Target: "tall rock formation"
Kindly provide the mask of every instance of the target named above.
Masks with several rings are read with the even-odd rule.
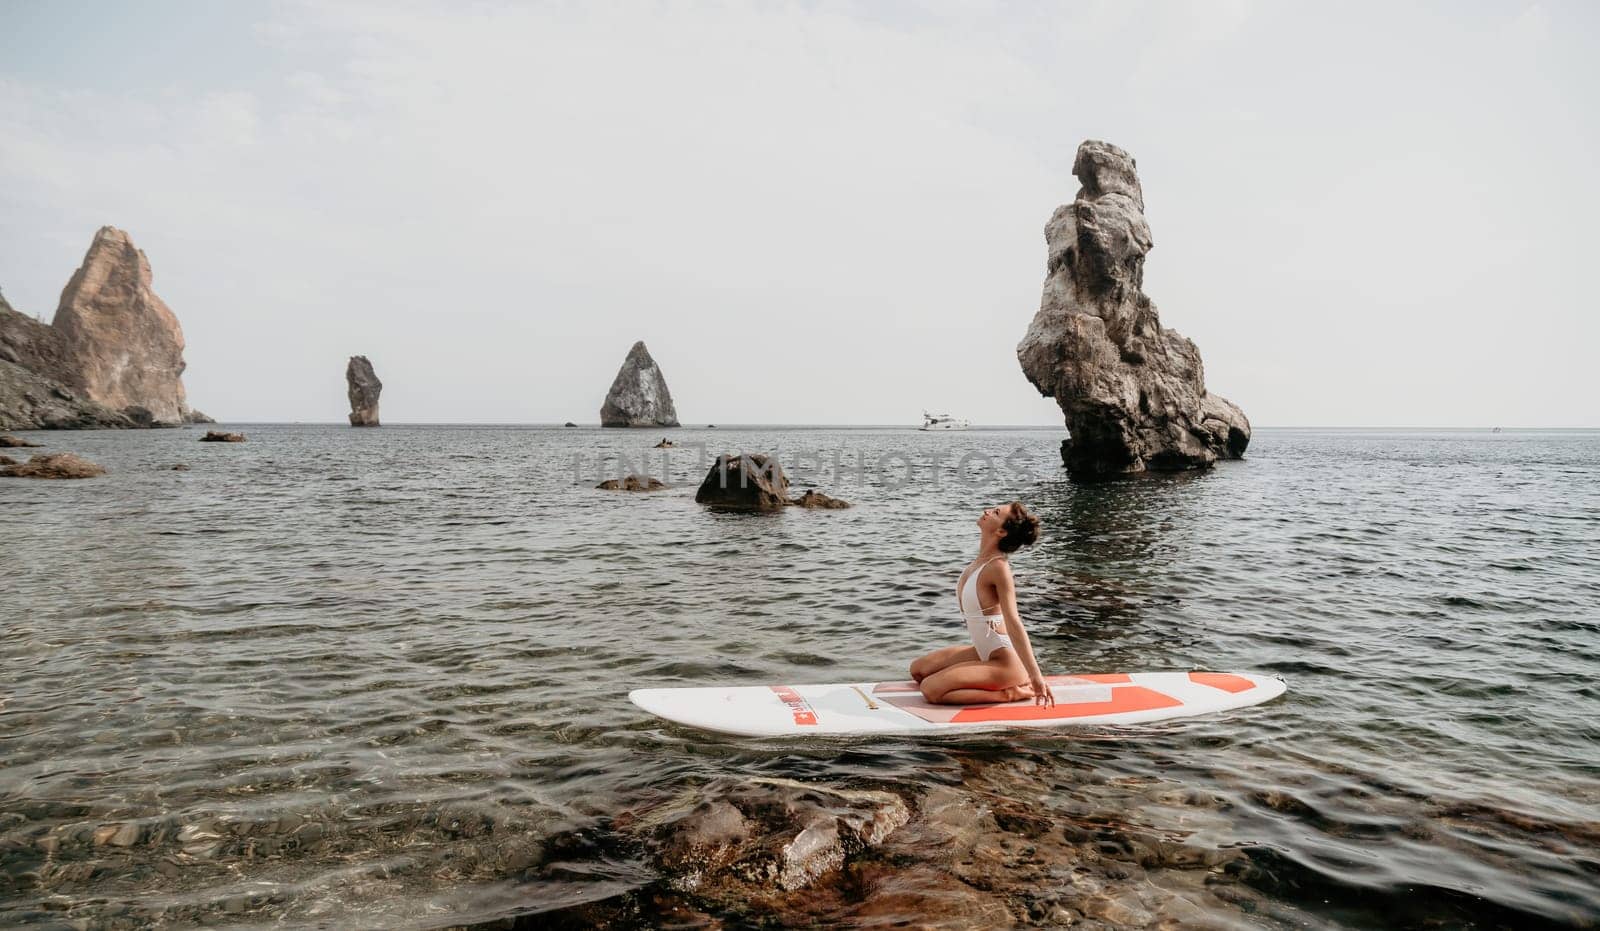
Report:
[[[152,290],[150,263],[125,232],[109,226],[99,229],[79,269],[64,289],[52,326],[60,335],[76,386],[90,399],[114,409],[143,408],[158,423],[183,423],[189,413],[182,383],[184,339],[177,318]]]
[[[145,427],[211,420],[187,407],[182,381],[184,339],[177,319],[152,290],[149,263],[123,231],[108,226],[99,230],[82,264],[64,290],[53,324],[47,325],[17,312],[0,297],[0,429],[79,429],[109,427]]]
[[[1073,203],[1058,208],[1044,229],[1049,256],[1041,306],[1016,351],[1025,375],[1043,395],[1054,397],[1063,411],[1070,436],[1062,445],[1063,462],[1074,476],[1093,477],[1146,471],[1207,468],[1219,458],[1242,458],[1250,438],[1250,424],[1238,406],[1206,390],[1201,356],[1194,343],[1160,324],[1155,304],[1141,291],[1144,258],[1153,245],[1134,159],[1115,145],[1091,140],[1079,146],[1073,170],[1082,185]]]
[[[353,427],[379,427],[379,398],[383,386],[366,356],[358,355],[350,357],[346,372],[348,395],[351,408],[349,419]]]
[[[679,425],[672,399],[662,374],[643,342],[639,341],[632,346],[608,393],[600,412],[602,427],[675,427]]]

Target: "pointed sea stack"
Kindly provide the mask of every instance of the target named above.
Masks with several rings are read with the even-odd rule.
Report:
[[[1016,352],[1024,372],[1040,393],[1058,400],[1070,435],[1062,447],[1063,463],[1074,477],[1087,478],[1161,470],[1210,468],[1218,458],[1242,458],[1250,438],[1250,422],[1235,404],[1206,390],[1201,356],[1194,343],[1160,324],[1155,304],[1142,292],[1143,264],[1152,243],[1134,159],[1118,147],[1091,139],[1079,146],[1073,171],[1082,185],[1073,203],[1058,208],[1045,228],[1049,256],[1041,306]]]
[[[64,290],[52,325],[17,312],[0,297],[0,429],[79,429],[166,426],[205,417],[187,408],[182,382],[184,338],[175,316],[152,290],[149,263],[123,231],[107,226],[98,231],[82,264]]]
[[[355,427],[379,427],[379,397],[383,387],[367,357],[357,354],[349,359],[346,375],[349,401],[351,408],[349,415],[350,424]]]
[[[608,393],[600,412],[602,427],[680,427],[670,393],[662,374],[643,342],[639,341],[632,346]]]
[[[151,269],[145,254],[134,246],[126,232],[107,225],[97,233],[81,265],[63,291],[51,328],[58,332],[76,387],[91,400],[120,411],[141,407],[156,424],[184,423],[188,412],[181,376],[185,368],[183,332],[175,315],[153,291]]]

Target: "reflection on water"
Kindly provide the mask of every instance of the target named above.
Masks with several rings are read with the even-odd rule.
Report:
[[[766,776],[892,790],[914,803],[919,816],[810,907],[814,922],[851,925],[915,916],[970,923],[998,908],[1013,921],[1278,925],[1300,927],[1593,925],[1600,917],[1600,687],[1600,434],[1505,434],[1261,431],[1248,459],[1206,474],[1076,486],[1054,472],[1055,431],[681,430],[674,439],[730,450],[802,450],[953,463],[964,453],[1032,452],[1038,475],[998,467],[978,486],[937,471],[799,469],[795,478],[856,502],[854,510],[748,518],[694,506],[692,484],[649,496],[597,492],[572,474],[575,456],[636,458],[660,437],[589,429],[250,427],[247,445],[212,449],[186,430],[41,436],[112,469],[91,483],[0,483],[6,609],[0,625],[0,925],[441,927],[635,898],[660,878],[616,826],[619,812],[726,777]],[[645,717],[624,700],[627,689],[650,685],[898,679],[910,657],[964,635],[953,592],[982,507],[1017,496],[1039,510],[1046,528],[1040,547],[1015,559],[1023,613],[1047,670],[1253,669],[1284,674],[1292,689],[1280,702],[1223,716],[1126,731],[914,741],[756,742],[691,733]],[[697,479],[687,457],[670,478]]]

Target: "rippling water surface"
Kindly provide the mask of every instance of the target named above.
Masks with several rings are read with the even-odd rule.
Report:
[[[550,840],[597,824],[645,796],[722,777],[775,776],[917,793],[937,784],[1019,794],[1059,819],[1098,817],[1102,831],[1245,853],[1246,870],[1157,884],[1219,926],[1596,926],[1600,908],[1600,434],[1260,431],[1247,459],[1204,474],[1077,487],[1057,469],[1058,431],[754,428],[672,431],[677,443],[782,453],[795,479],[856,502],[852,510],[727,516],[694,505],[698,450],[648,453],[651,472],[691,484],[649,496],[594,491],[619,456],[638,460],[658,435],[582,428],[249,426],[246,445],[198,444],[193,430],[28,435],[104,464],[111,475],[82,483],[0,480],[0,925],[434,927],[525,915],[617,895],[653,879],[645,861],[600,853],[558,877],[536,870]],[[1047,671],[1226,669],[1277,672],[1291,685],[1285,699],[1254,708],[1145,730],[912,741],[758,742],[690,733],[645,716],[624,697],[639,686],[896,679],[919,652],[963,638],[953,585],[975,550],[978,511],[1016,496],[1042,514],[1046,539],[1015,560],[1022,613]]]

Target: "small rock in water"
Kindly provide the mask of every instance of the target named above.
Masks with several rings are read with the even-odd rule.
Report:
[[[199,440],[203,442],[215,442],[242,443],[246,441],[245,435],[241,433],[237,433],[218,431],[208,431]]]
[[[667,438],[664,438],[653,447],[658,449],[665,448],[674,448],[675,444]]]
[[[138,843],[142,835],[141,827],[136,823],[131,822],[123,824],[110,838],[108,843],[112,846],[125,847],[132,846]]]
[[[37,444],[10,434],[0,434],[0,448],[38,448],[43,444]]]
[[[180,828],[176,836],[178,841],[183,844],[188,844],[197,841],[220,839],[221,835],[211,830],[212,825],[208,822],[187,824]]]
[[[757,826],[748,821],[737,807],[725,800],[704,800],[678,823],[673,831],[663,836],[659,856],[660,864],[679,879],[679,885],[686,889],[697,886],[706,873],[724,870],[751,840]]]
[[[297,830],[294,835],[295,841],[302,845],[316,844],[322,840],[326,830],[322,824],[312,822],[304,825]]]
[[[189,471],[191,467],[186,464],[180,463],[172,465],[171,469],[173,471]]]
[[[713,508],[750,511],[781,511],[788,503],[788,482],[778,461],[758,453],[726,454],[718,457],[697,491],[696,502]]]
[[[806,491],[802,496],[792,499],[789,503],[793,506],[811,509],[844,509],[852,506],[849,502],[829,496],[814,489]]]
[[[578,426],[577,424],[570,421],[564,422],[564,426],[569,428]]]
[[[48,479],[78,479],[95,477],[107,474],[104,468],[70,453],[34,455],[28,462],[20,465],[7,465],[0,469],[0,476]]]
[[[17,460],[5,455],[0,455],[0,466],[15,465],[17,464]]]
[[[626,491],[637,491],[644,492],[660,490],[667,487],[664,483],[652,477],[631,474],[622,479],[611,479],[602,482],[595,487],[601,490]]]

